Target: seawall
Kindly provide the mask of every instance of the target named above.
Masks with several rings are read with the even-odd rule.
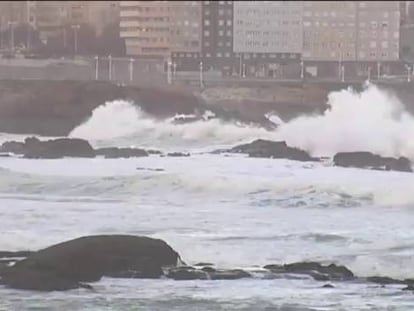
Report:
[[[122,86],[103,81],[60,81],[38,80],[0,80],[0,132],[27,134],[35,134],[49,136],[65,136],[74,128],[88,119],[95,108],[109,101],[120,99],[130,100],[140,106],[142,110],[155,117],[162,118],[170,117],[176,114],[186,114],[201,113],[206,110],[211,110],[225,119],[237,119],[248,122],[266,123],[264,114],[272,111],[278,113],[283,119],[287,120],[304,113],[322,113],[326,107],[327,96],[330,92],[352,86],[357,89],[362,89],[362,84],[324,83],[275,83],[261,86],[235,85],[230,85],[219,87],[209,87],[202,90],[194,88],[173,86],[167,87]],[[379,87],[392,91],[407,106],[408,110],[414,113],[414,83],[402,83],[398,84],[384,84]]]

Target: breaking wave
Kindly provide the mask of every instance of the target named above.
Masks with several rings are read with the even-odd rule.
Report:
[[[142,112],[139,107],[130,102],[122,100],[117,100],[112,102],[108,102],[94,110],[92,116],[88,121],[74,129],[69,136],[87,139],[97,144],[114,145],[135,145],[144,146],[149,145],[158,147],[183,145],[192,146],[225,145],[253,139],[260,137],[271,139],[275,134],[262,128],[239,123],[225,122],[217,118],[211,118],[212,114],[207,112],[204,117],[193,122],[177,124],[173,121],[177,118],[195,117],[191,115],[178,115],[174,118],[163,120],[156,119]]]
[[[139,107],[128,101],[119,100],[107,103],[95,109],[90,119],[72,131],[70,136],[87,139],[98,145],[147,146],[164,147],[168,146],[203,147],[222,145],[231,145],[260,138],[276,140],[285,140],[289,145],[301,148],[316,156],[333,156],[336,152],[359,151],[368,151],[387,156],[404,156],[414,159],[414,140],[411,135],[414,131],[414,117],[407,112],[397,98],[391,94],[373,85],[367,85],[361,93],[348,89],[330,93],[328,99],[328,108],[322,115],[302,116],[285,123],[274,112],[264,116],[279,127],[275,130],[267,130],[258,126],[247,125],[237,122],[224,121],[210,116],[191,122],[178,124],[173,119],[158,120],[142,112]],[[191,118],[195,116],[176,116]]]

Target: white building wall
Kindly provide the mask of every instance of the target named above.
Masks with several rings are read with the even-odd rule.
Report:
[[[301,53],[302,49],[302,1],[234,1],[234,8],[233,23],[234,27],[233,44],[234,53]]]

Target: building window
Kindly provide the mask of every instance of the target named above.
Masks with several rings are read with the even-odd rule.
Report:
[[[205,26],[209,26],[210,24],[210,20],[205,20],[204,23]]]
[[[375,41],[371,41],[370,44],[370,48],[376,48],[376,42]]]
[[[231,26],[232,25],[232,21],[231,20],[227,20],[227,26]]]
[[[229,58],[230,57],[230,53],[226,53],[225,56],[225,57]]]
[[[226,34],[227,36],[231,37],[232,35],[232,31],[230,30],[228,30]]]
[[[388,41],[383,41],[381,45],[383,49],[384,48],[388,48]]]
[[[206,36],[206,37],[210,35],[210,32],[207,30],[204,31],[204,36]]]
[[[224,20],[219,20],[219,26],[224,26]]]
[[[224,36],[224,31],[222,30],[219,31],[219,36]]]
[[[221,54],[220,52],[215,55],[218,57],[222,57],[222,52]]]

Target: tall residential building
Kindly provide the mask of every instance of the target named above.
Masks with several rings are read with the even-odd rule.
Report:
[[[173,63],[177,65],[179,70],[190,70],[199,67],[202,39],[202,3],[199,1],[176,1],[172,7],[173,11],[173,17],[171,20],[171,58]]]
[[[304,1],[303,16],[303,60],[320,61],[356,60],[357,24],[357,2],[351,1]]]
[[[303,26],[303,59],[311,61],[397,61],[399,56],[400,1],[304,1]]]
[[[126,49],[127,54],[130,55],[145,57],[158,57],[165,58],[169,57],[172,44],[171,31],[171,26],[173,15],[173,8],[174,2],[168,1],[120,1],[120,19],[121,37],[125,39]]]
[[[358,33],[357,48],[358,52],[357,59],[360,61],[395,61],[399,59],[400,23],[400,3],[397,1],[360,1],[354,3],[358,6],[357,13],[357,25]]]
[[[203,1],[202,4],[202,56],[206,63],[224,64],[229,63],[233,57],[233,1]]]
[[[280,53],[301,53],[302,49],[302,1],[259,1],[234,1],[234,29],[233,44],[234,52],[239,53],[257,53],[261,54]]]

